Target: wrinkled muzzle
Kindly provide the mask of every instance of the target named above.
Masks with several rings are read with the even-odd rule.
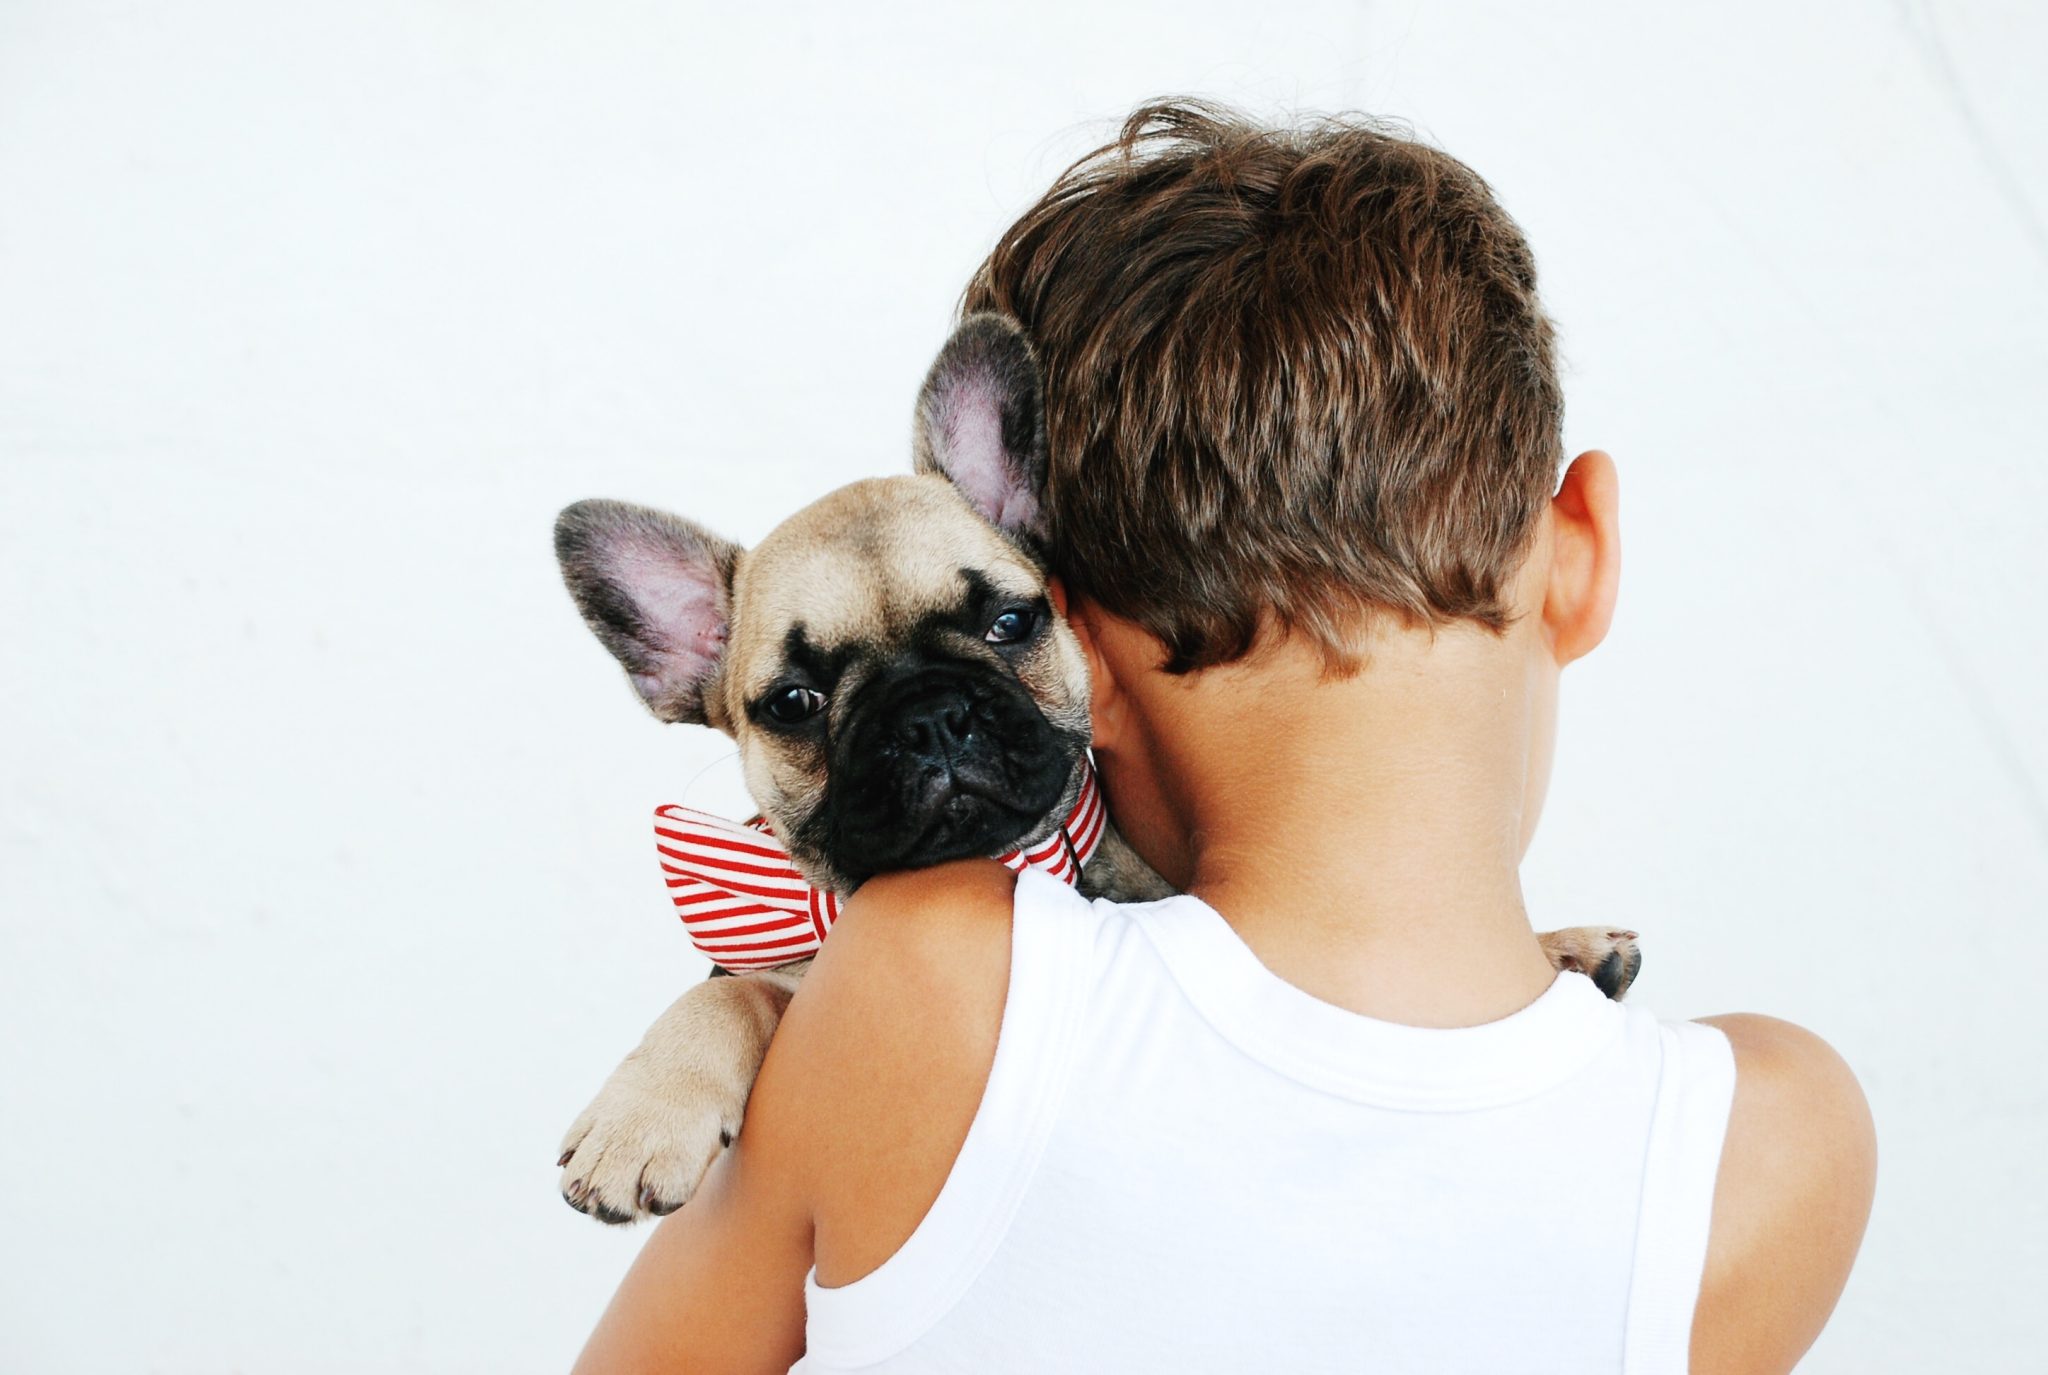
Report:
[[[833,866],[856,882],[878,872],[1003,852],[1027,837],[1057,804],[1085,742],[1057,730],[1017,680],[993,668],[965,664],[926,666],[880,677],[863,686],[835,739],[818,837]]]

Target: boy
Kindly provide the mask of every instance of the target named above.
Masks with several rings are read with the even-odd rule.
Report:
[[[1187,897],[1116,909],[978,860],[874,880],[856,895],[777,1036],[737,1143],[693,1202],[652,1237],[583,1356],[582,1370],[964,1369],[1786,1371],[1810,1345],[1839,1295],[1866,1221],[1876,1165],[1867,1107],[1847,1067],[1810,1033],[1760,1017],[1667,1026],[1553,972],[1536,947],[1516,876],[1547,786],[1559,671],[1604,638],[1619,581],[1615,474],[1605,453],[1582,453],[1559,478],[1561,398],[1527,244],[1478,178],[1452,158],[1359,121],[1270,130],[1203,106],[1141,108],[1116,143],[1078,164],[998,243],[964,301],[1020,320],[1045,366],[1050,462],[1043,493],[1068,612],[1089,656],[1100,778],[1127,839]]]

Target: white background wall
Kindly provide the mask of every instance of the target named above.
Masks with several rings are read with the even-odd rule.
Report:
[[[1629,560],[1614,638],[1568,680],[1562,761],[1528,887],[1549,922],[1629,921],[1647,934],[1640,999],[1670,1015],[1765,1009],[1820,1029],[1859,1069],[1880,1121],[1884,1176],[1863,1261],[1809,1371],[2035,1370],[2048,1340],[2042,987],[2048,911],[2048,492],[2040,414],[2048,352],[2048,114],[2038,86],[2048,16],[2022,0],[1708,4],[1039,3],[1024,13],[799,3],[710,9],[667,3],[0,2],[0,1370],[28,1372],[550,1371],[566,1364],[645,1232],[605,1231],[554,1196],[557,1134],[650,1017],[702,970],[666,910],[647,839],[654,802],[740,805],[721,738],[645,718],[558,588],[547,539],[556,507],[591,493],[669,504],[747,540],[830,485],[905,464],[908,401],[968,272],[1007,220],[1132,102],[1157,92],[1208,92],[1267,111],[1352,105],[1404,116],[1487,174],[1534,240],[1569,362],[1568,443],[1612,447],[1622,464]]]

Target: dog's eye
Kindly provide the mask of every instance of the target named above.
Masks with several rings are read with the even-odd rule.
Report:
[[[807,719],[822,709],[825,703],[824,694],[799,686],[789,686],[773,693],[764,701],[763,708],[770,717],[779,724],[792,725]]]
[[[1012,609],[999,614],[991,624],[985,636],[986,642],[998,645],[1013,644],[1024,641],[1037,626],[1037,614],[1030,609]]]

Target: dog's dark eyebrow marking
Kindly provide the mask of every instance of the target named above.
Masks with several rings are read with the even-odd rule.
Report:
[[[1043,591],[1022,593],[997,586],[978,570],[964,567],[956,570],[965,590],[961,599],[953,608],[933,610],[922,618],[913,640],[929,649],[939,649],[951,635],[960,635],[977,642],[982,639],[994,617],[1004,610],[1021,605],[1032,607],[1042,616],[1050,615],[1050,604]]]
[[[855,654],[851,645],[826,651],[812,644],[807,635],[805,624],[800,621],[791,625],[785,636],[783,657],[786,667],[809,681],[809,685],[821,691],[830,692]]]
[[[1043,599],[1030,594],[1022,595],[999,588],[978,570],[964,567],[957,571],[966,589],[966,595],[954,616],[948,618],[963,632],[977,637],[983,633],[989,620],[1002,609],[1020,602],[1033,603]]]

